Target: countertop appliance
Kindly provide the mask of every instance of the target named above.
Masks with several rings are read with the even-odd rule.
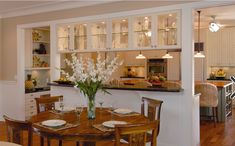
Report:
[[[158,58],[154,58],[152,59],[148,59],[147,62],[147,76],[151,76],[155,75],[167,77],[167,59]]]

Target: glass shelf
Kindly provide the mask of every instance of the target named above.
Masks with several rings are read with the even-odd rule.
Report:
[[[77,50],[86,50],[87,48],[87,24],[83,23],[85,24],[76,24],[74,27],[74,49]]]
[[[107,48],[107,27],[106,22],[94,22],[96,23],[91,23],[91,48],[98,49],[102,49]]]
[[[177,13],[169,13],[167,14],[163,14],[158,16],[158,33],[157,41],[159,46],[176,45],[177,45],[177,27],[176,29],[177,23]]]
[[[128,48],[128,19],[124,18],[122,19],[112,20],[112,48]]]
[[[136,48],[143,47],[150,47],[151,45],[151,33],[152,35],[151,28],[152,30],[151,24],[152,26],[151,21],[151,16],[143,16],[141,17],[137,17],[134,19],[133,26],[134,33],[133,34],[133,39],[134,47],[138,47]]]

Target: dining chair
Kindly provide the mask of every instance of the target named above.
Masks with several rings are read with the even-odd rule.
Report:
[[[57,102],[61,99],[63,99],[63,96],[62,95],[58,96],[50,96],[50,94],[45,94],[47,95],[44,95],[39,98],[35,98],[36,101],[37,113],[40,113],[41,112],[50,110],[55,109],[55,102]],[[43,136],[40,135],[40,140],[41,146],[45,145],[44,144],[44,140]],[[47,145],[50,146],[50,140],[51,139],[47,138]],[[62,140],[59,140],[59,146],[62,146]]]
[[[142,115],[146,115],[151,121],[158,120],[159,120],[157,135],[159,134],[160,130],[160,120],[161,108],[163,101],[155,99],[148,98],[146,97],[142,97],[141,112]],[[145,110],[147,107],[147,113],[145,112],[146,110]]]
[[[216,126],[216,122],[218,121],[218,108],[217,110],[218,104],[218,90],[216,86],[214,84],[210,83],[197,83],[199,84],[195,84],[195,92],[196,94],[200,93],[201,94],[200,97],[200,107],[207,107],[212,108],[212,115],[214,123],[214,126]]]
[[[28,146],[32,146],[32,134],[31,123],[26,121],[21,121],[10,118],[8,116],[4,115],[3,116],[4,120],[5,119],[7,134],[7,140],[8,142],[12,142],[18,144],[23,145],[23,131],[27,131],[27,135],[28,143],[27,141]]]
[[[157,146],[157,139],[156,141],[158,128],[159,121],[157,120],[153,121],[149,122],[151,123],[139,124],[131,124],[115,125],[115,146],[120,146],[120,141],[123,136],[126,137],[128,137],[128,145],[131,146],[145,146],[147,142],[147,133],[150,131],[152,131],[151,140],[151,146]]]
[[[41,112],[50,110],[55,109],[55,102],[57,102],[61,99],[63,99],[63,96],[62,95],[58,96],[47,96],[43,95],[45,96],[39,98],[35,98],[36,101],[37,113],[40,113]]]

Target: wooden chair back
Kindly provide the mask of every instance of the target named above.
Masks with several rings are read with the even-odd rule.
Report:
[[[158,120],[160,121],[161,108],[163,101],[154,99],[151,99],[146,97],[142,97],[141,113],[142,115],[146,115],[151,121]],[[160,130],[160,122],[158,125],[159,126],[158,128],[157,135],[159,134]],[[147,105],[147,113],[145,113],[145,105]]]
[[[195,85],[195,93],[201,93],[200,98],[200,106],[205,107],[217,107],[218,103],[218,90],[216,86],[214,84],[210,83],[200,83]]]
[[[36,102],[37,112],[38,113],[49,110],[55,109],[55,102],[57,102],[62,98],[63,100],[63,96],[54,96],[48,97],[44,96],[46,97],[35,98]],[[45,108],[43,109],[45,110],[41,110],[41,107]]]
[[[12,142],[18,144],[23,145],[23,131],[27,131],[28,137],[27,135],[28,142],[28,146],[32,146],[32,133],[31,124],[30,122],[22,121],[15,120],[10,118],[5,115],[3,115],[4,120],[5,119],[7,134],[7,140],[8,142]]]
[[[131,124],[119,125],[115,125],[115,146],[120,146],[120,139],[124,136],[128,136],[128,142],[129,146],[145,146],[147,141],[147,132],[152,131],[151,140],[151,146],[156,146],[157,144],[157,139],[156,141],[158,128],[159,121],[157,120],[155,121],[151,121],[150,123],[146,124]]]
[[[164,101],[153,99],[151,99],[146,97],[142,97],[141,112],[142,115],[146,115],[151,121],[158,120],[160,121],[161,106],[163,102]],[[147,113],[145,113],[145,105],[147,105]]]

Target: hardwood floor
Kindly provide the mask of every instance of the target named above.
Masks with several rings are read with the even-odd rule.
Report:
[[[213,122],[208,122],[202,121],[201,124],[201,130],[200,134],[201,138],[200,137],[201,142],[201,146],[235,146],[235,137],[234,139],[235,133],[235,109],[233,109],[233,115],[227,119],[225,123],[220,123],[216,124],[216,127],[214,127]]]

